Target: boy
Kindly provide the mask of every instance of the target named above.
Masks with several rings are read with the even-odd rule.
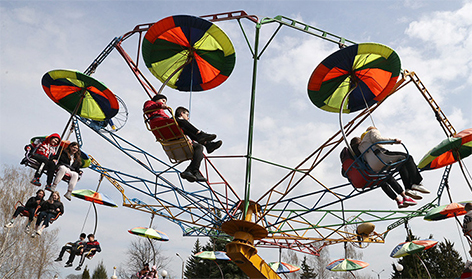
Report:
[[[85,257],[95,255],[96,252],[101,252],[101,248],[99,242],[95,239],[93,234],[89,234],[87,237],[88,241],[86,242],[84,247],[79,249],[79,253],[77,253],[81,255],[80,263],[79,261],[79,266],[77,266],[75,270],[81,270],[81,266],[82,266],[85,260]],[[65,267],[69,267],[72,266],[72,263],[75,257],[75,254],[71,261],[67,262]]]
[[[70,253],[69,259],[66,264],[68,263],[72,263],[73,259],[81,246],[85,245],[86,242],[85,237],[86,239],[86,235],[85,233],[81,233],[78,240],[74,242],[70,242],[63,246],[59,255],[57,259],[55,260],[56,262],[61,261],[63,256],[67,249],[68,250],[70,251]]]

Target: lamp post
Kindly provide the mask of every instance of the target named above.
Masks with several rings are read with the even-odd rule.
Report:
[[[165,279],[166,278],[168,274],[166,270],[162,270],[161,273],[162,277]]]
[[[378,275],[378,279],[380,279],[380,273],[381,273],[385,270],[384,269],[379,272],[377,272],[373,270],[371,271],[375,273]]]
[[[184,262],[183,258],[178,254],[180,253],[176,253],[176,257],[177,255],[180,259],[182,263],[181,272],[181,279],[185,278],[184,277]]]

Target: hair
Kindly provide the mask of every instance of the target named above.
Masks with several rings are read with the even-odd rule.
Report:
[[[50,203],[53,203],[54,202],[53,197],[54,194],[57,194],[58,199],[56,200],[60,202],[60,193],[57,191],[53,191],[48,199],[49,204]]]
[[[45,193],[44,190],[40,189],[36,192],[36,196],[37,195],[41,192],[42,192],[44,197]]]
[[[92,234],[87,235],[87,239],[88,238],[92,237],[95,238],[94,234],[90,233]]]
[[[175,112],[175,116],[178,117],[180,117],[183,113],[188,112],[190,111],[187,108],[183,107],[178,107]]]
[[[467,212],[471,210],[472,210],[472,203],[468,202],[470,203],[466,203],[465,205],[465,209]]]
[[[80,238],[86,238],[86,234],[85,233],[81,233],[80,236]]]
[[[156,94],[151,100],[155,102],[156,102],[161,99],[165,99],[167,102],[167,97],[164,95],[160,94]]]
[[[350,142],[350,145],[352,149],[355,154],[356,158],[357,157],[361,155],[361,153],[359,149],[359,145],[361,141],[361,138],[359,137],[353,137]]]
[[[370,126],[365,130],[368,131],[369,131],[373,129],[378,129],[374,126]]]
[[[69,158],[70,158],[72,153],[71,148],[73,146],[77,146],[79,148],[77,152],[73,154],[74,158],[74,161],[76,161],[80,160],[80,156],[81,152],[79,146],[80,145],[76,142],[72,142],[66,147],[64,151],[68,154]]]

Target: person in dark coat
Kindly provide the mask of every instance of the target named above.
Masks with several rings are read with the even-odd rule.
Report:
[[[36,196],[30,197],[26,203],[25,206],[18,206],[15,211],[11,220],[8,224],[5,225],[6,228],[9,228],[13,226],[15,220],[20,213],[26,210],[28,212],[29,216],[28,215],[29,221],[25,228],[27,232],[29,231],[29,227],[31,223],[33,220],[36,209],[44,202],[44,198],[45,192],[41,189],[36,192]]]
[[[40,213],[37,218],[36,223],[35,231],[32,235],[33,238],[37,235],[41,235],[44,228],[48,227],[51,220],[64,213],[64,207],[60,199],[59,192],[55,191],[50,195],[49,199],[44,202],[39,208]],[[42,224],[41,226],[41,222],[43,222]]]

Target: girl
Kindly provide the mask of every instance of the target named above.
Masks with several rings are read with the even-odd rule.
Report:
[[[55,191],[57,185],[61,180],[66,173],[70,176],[69,184],[68,189],[64,197],[70,201],[71,199],[71,194],[78,180],[80,170],[81,162],[79,146],[78,142],[72,142],[62,152],[58,161],[57,172],[56,176],[53,183],[51,187],[46,187],[46,190]]]
[[[31,181],[31,183],[37,186],[41,186],[40,177],[42,173],[44,168],[46,169],[48,174],[47,179],[47,185],[50,185],[52,181],[54,176],[55,164],[51,158],[56,154],[56,150],[59,145],[60,141],[60,136],[56,133],[47,136],[45,140],[38,144],[35,152],[31,157],[40,163],[34,175],[34,177]],[[36,147],[36,143],[34,143],[26,147],[28,151],[32,148]]]
[[[36,234],[40,236],[44,228],[48,227],[51,219],[59,215],[64,213],[64,208],[62,203],[60,200],[59,192],[55,191],[50,195],[49,199],[42,204],[39,209],[40,211],[39,215],[36,221],[35,233],[31,234],[34,238]],[[44,218],[43,226],[40,225]]]

